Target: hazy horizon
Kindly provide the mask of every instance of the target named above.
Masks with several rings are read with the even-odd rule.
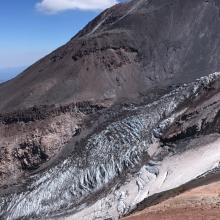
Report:
[[[56,1],[57,5],[53,4],[46,0],[32,0],[22,3],[18,1],[7,0],[3,0],[0,9],[0,24],[1,28],[0,43],[0,81],[5,81],[13,77],[17,74],[43,57],[64,44],[69,40],[90,21],[106,8],[111,6],[121,1],[113,0],[104,0],[96,1],[93,3],[85,0],[83,6],[80,1],[76,1],[68,0],[69,4],[64,4],[65,2],[58,0]]]
[[[18,67],[4,68],[0,68],[0,83],[4,82],[11,79],[15,77],[28,67],[24,66],[21,66],[23,67]]]

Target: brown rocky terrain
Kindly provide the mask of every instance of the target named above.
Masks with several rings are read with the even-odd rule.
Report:
[[[140,212],[134,214],[128,217],[124,218],[124,220],[183,220],[218,220],[220,211],[220,182],[216,182],[198,187],[185,192],[175,197],[162,202],[157,205],[150,207]]]
[[[84,120],[92,114],[106,107],[99,105],[94,105],[88,102],[86,103],[79,103],[63,106],[41,106],[15,112],[2,114],[0,116],[0,163],[0,175],[1,181],[0,186],[8,187],[8,185],[15,184],[23,177],[38,169],[41,165],[57,155],[61,151],[63,146],[69,142],[72,137],[79,134]]]

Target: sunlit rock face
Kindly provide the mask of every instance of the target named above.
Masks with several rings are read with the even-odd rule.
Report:
[[[107,121],[103,120],[96,129],[92,129],[86,134],[82,134],[79,142],[69,142],[73,145],[71,154],[58,164],[29,178],[28,184],[16,192],[1,196],[1,219],[37,218],[56,217],[71,219],[95,219],[99,217],[103,220],[107,217],[117,219],[127,214],[148,197],[157,193],[175,188],[211,171],[218,167],[220,160],[220,137],[217,133],[219,125],[220,95],[220,73],[215,73],[172,91],[158,100],[150,104],[137,107],[122,109],[119,114],[106,115]]]
[[[210,175],[217,175],[220,159],[220,112],[220,58],[219,54],[220,24],[218,1],[190,0],[134,0],[123,4],[119,4],[103,12],[66,44],[36,63],[14,79],[0,86],[0,219],[89,219],[118,219],[155,202],[169,191],[175,192],[184,185],[189,185],[194,181],[203,181]]]

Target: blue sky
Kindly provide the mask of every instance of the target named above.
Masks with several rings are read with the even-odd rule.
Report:
[[[6,69],[19,68],[28,66],[43,56],[65,43],[84,26],[104,9],[118,2],[117,0],[18,0],[1,0],[0,13],[0,79]]]

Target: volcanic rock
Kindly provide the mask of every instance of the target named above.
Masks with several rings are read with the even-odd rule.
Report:
[[[0,85],[0,110],[4,112],[31,107],[35,105],[68,104],[73,102],[90,101],[101,101],[110,100],[114,103],[123,101],[127,102],[131,100],[136,101],[155,98],[159,94],[163,94],[171,87],[192,81],[202,76],[219,71],[220,67],[219,47],[220,35],[220,15],[219,10],[220,4],[218,0],[183,0],[134,0],[127,3],[119,4],[104,11],[66,44],[36,63],[10,82]]]
[[[0,206],[0,219],[52,219],[56,218],[67,219],[117,219],[158,203],[163,199],[174,196],[185,189],[202,185],[209,177],[218,177],[220,168],[220,87],[220,50],[218,46],[220,42],[220,3],[216,0],[135,0],[116,5],[104,11],[66,44],[31,66],[14,79],[0,85]]]

